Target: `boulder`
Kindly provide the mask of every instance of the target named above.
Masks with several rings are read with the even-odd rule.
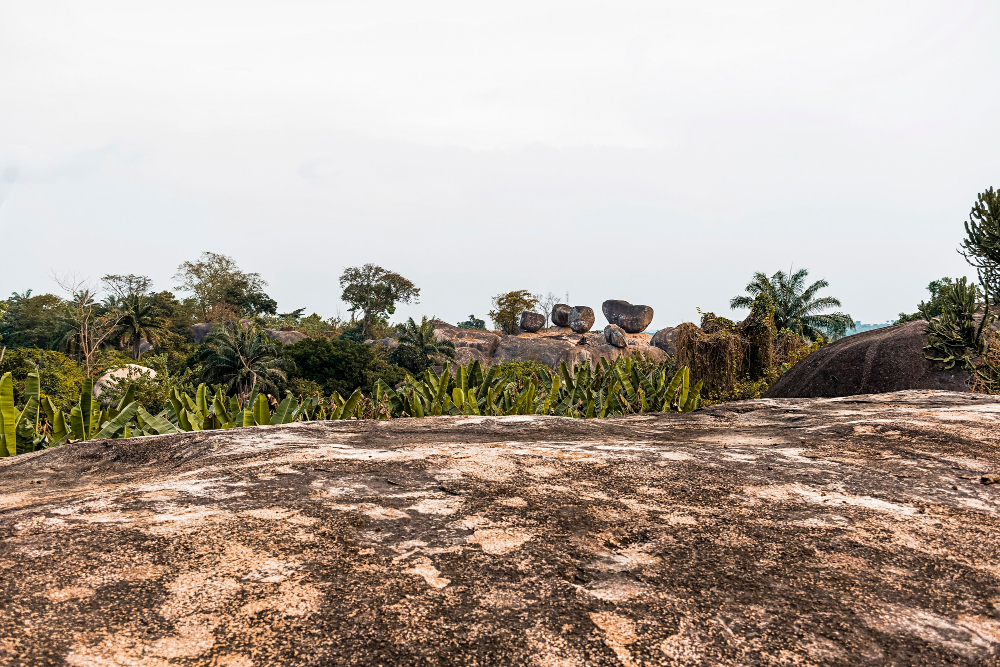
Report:
[[[116,369],[107,372],[95,381],[93,387],[93,396],[98,397],[111,380],[120,380],[124,379],[131,380],[144,376],[151,379],[156,377],[157,373],[153,369],[136,364],[127,364],[126,366]]]
[[[605,327],[603,334],[607,344],[620,348],[626,347],[627,345],[626,332],[619,326],[614,324],[610,324]]]
[[[585,306],[576,306],[571,309],[569,317],[569,326],[574,332],[582,334],[588,332],[592,329],[595,322],[595,315],[592,308]]]
[[[810,354],[782,375],[765,394],[769,397],[781,398],[808,397],[833,397],[880,393],[911,389],[934,389],[965,392],[970,391],[971,374],[956,367],[950,370],[943,369],[940,364],[925,359],[923,348],[927,343],[924,321],[915,321],[851,335],[829,344]]]
[[[671,356],[676,356],[675,340],[677,331],[677,327],[667,327],[657,331],[650,340],[649,344],[662,350]]]
[[[602,305],[602,310],[608,322],[621,327],[627,333],[639,333],[644,331],[652,321],[654,312],[651,307],[644,305],[633,305],[626,301],[618,300],[607,300]]]
[[[571,369],[574,364],[593,363],[592,348],[579,344],[579,336],[574,335],[569,337],[557,336],[507,336],[503,338],[493,358],[494,363],[513,361],[533,361],[557,369],[564,360]]]
[[[524,415],[435,417],[378,421],[339,420],[84,442],[0,460],[0,529],[6,568],[0,618],[0,663],[8,665],[282,666],[353,665],[991,665],[1000,657],[996,599],[1000,581],[1000,491],[991,481],[1000,469],[1000,452],[991,440],[1000,404],[995,397],[941,392],[905,392],[848,399],[768,399],[715,405],[691,414],[649,414],[607,420]]]
[[[209,323],[197,323],[192,325],[192,335],[195,343],[201,344],[210,332],[213,325]]]
[[[553,306],[550,317],[553,326],[562,327],[569,327],[569,319],[572,308],[571,306],[564,304],[557,304]]]
[[[520,329],[533,334],[545,326],[546,319],[545,315],[538,313],[527,311],[521,313],[519,325]]]
[[[265,329],[265,333],[272,339],[280,342],[285,345],[291,345],[310,337],[303,332],[291,330],[285,330]]]

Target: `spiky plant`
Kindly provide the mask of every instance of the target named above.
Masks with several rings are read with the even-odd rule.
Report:
[[[249,396],[255,384],[264,391],[277,392],[277,382],[284,382],[295,365],[282,357],[278,345],[269,338],[267,334],[252,324],[235,323],[217,328],[206,338],[206,347],[201,356],[203,367],[203,378],[206,382],[223,384],[243,399]]]
[[[774,305],[774,323],[777,331],[788,329],[808,339],[824,339],[833,334],[842,334],[849,329],[853,330],[856,326],[850,315],[841,312],[825,313],[820,311],[841,307],[841,302],[835,297],[816,297],[816,293],[830,285],[826,280],[819,280],[806,287],[807,268],[792,272],[779,271],[769,277],[761,272],[755,273],[752,280],[746,287],[747,294],[734,297],[730,302],[731,308],[750,308],[758,296],[764,294],[770,297]]]

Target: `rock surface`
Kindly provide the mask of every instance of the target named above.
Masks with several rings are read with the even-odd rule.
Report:
[[[676,334],[676,327],[667,327],[657,331],[650,340],[650,344],[662,350],[671,356],[676,356],[676,349],[674,341]]]
[[[291,345],[310,337],[303,332],[292,330],[284,330],[266,329],[265,333],[273,340],[279,341],[285,345]]]
[[[533,334],[545,326],[546,319],[545,315],[538,313],[528,311],[524,311],[520,316],[519,327],[522,330]]]
[[[569,326],[574,332],[582,334],[590,331],[593,327],[596,318],[593,309],[587,306],[576,306],[571,309],[569,317]]]
[[[623,348],[627,346],[626,332],[620,327],[614,324],[610,324],[604,328],[603,334],[607,344],[620,348]]]
[[[369,422],[326,422],[83,443],[0,460],[0,562],[8,575],[0,579],[0,663],[14,665],[523,665],[996,664],[1000,648],[997,591],[1000,586],[1000,485],[983,485],[980,478],[1000,471],[996,440],[1000,402],[974,394],[905,392],[848,399],[771,399],[719,405],[698,412],[602,420],[543,417],[446,417]]]
[[[151,378],[155,378],[157,374],[153,369],[136,364],[127,364],[126,366],[107,372],[95,381],[93,387],[93,394],[96,398],[100,395],[104,388],[111,380],[132,379],[136,379],[141,375]]]
[[[924,358],[923,346],[927,344],[923,321],[916,321],[847,336],[811,354],[791,368],[765,394],[770,397],[832,397],[887,392],[910,389],[933,389],[955,391],[970,391],[970,374],[958,368],[946,370]]]
[[[566,304],[555,304],[553,307],[550,315],[550,319],[553,325],[559,327],[569,327],[569,317],[572,310],[572,307]]]
[[[653,319],[654,313],[652,307],[644,305],[634,305],[624,300],[607,300],[602,303],[602,311],[609,323],[620,326],[625,332],[633,334],[644,332]]]

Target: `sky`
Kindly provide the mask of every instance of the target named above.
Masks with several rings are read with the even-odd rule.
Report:
[[[58,291],[53,277],[71,275],[96,281],[109,272],[152,276],[156,289],[171,289],[178,264],[207,250],[232,256],[244,270],[260,272],[283,313],[301,307],[325,316],[348,315],[337,279],[345,267],[371,262],[401,273],[421,288],[420,303],[400,306],[392,320],[427,314],[456,323],[472,313],[484,319],[493,295],[517,289],[556,294],[597,311],[607,298],[653,306],[653,329],[698,319],[697,309],[735,316],[727,306],[756,272],[808,268],[858,321],[881,322],[914,310],[932,279],[971,273],[956,250],[977,192],[1000,185],[1000,38],[1000,2],[901,2],[363,2],[37,2],[0,0],[0,293]]]

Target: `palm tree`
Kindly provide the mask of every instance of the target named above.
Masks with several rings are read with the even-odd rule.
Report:
[[[838,337],[855,328],[854,320],[849,315],[841,312],[823,313],[818,312],[841,306],[841,302],[833,297],[816,298],[816,293],[830,284],[825,280],[819,280],[806,287],[804,283],[809,270],[801,269],[793,273],[780,271],[769,277],[758,271],[746,288],[748,294],[735,297],[730,301],[731,308],[750,308],[756,297],[766,293],[774,303],[774,322],[777,330],[787,329],[808,339],[825,339],[831,336]]]
[[[232,325],[216,328],[206,339],[206,347],[200,356],[203,364],[203,380],[212,383],[224,383],[243,400],[247,398],[256,384],[264,391],[277,392],[277,382],[284,382],[295,365],[282,357],[278,346],[262,330],[250,324],[236,323]]]
[[[426,359],[429,365],[435,359],[449,358],[454,360],[455,352],[455,345],[449,340],[438,340],[434,333],[434,320],[423,316],[421,321],[418,325],[412,317],[399,327],[399,334],[398,338],[400,346],[407,346],[413,348]]]
[[[143,339],[151,344],[159,343],[169,335],[166,322],[160,315],[160,309],[151,297],[143,294],[134,293],[120,298],[113,297],[108,299],[109,310],[117,315],[118,320],[112,335],[123,343],[131,346],[132,359],[138,360],[141,356]]]

